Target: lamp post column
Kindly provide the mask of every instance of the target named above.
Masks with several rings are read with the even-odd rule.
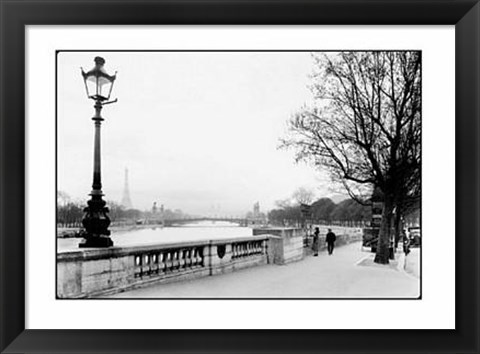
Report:
[[[90,192],[91,199],[87,202],[88,206],[84,209],[85,215],[82,221],[85,231],[84,235],[85,241],[79,244],[80,248],[95,247],[109,247],[113,246],[113,241],[109,238],[110,232],[108,229],[110,222],[108,215],[109,210],[106,206],[106,202],[102,198],[103,196],[101,180],[101,122],[104,120],[101,116],[102,103],[97,100],[95,104],[95,115],[92,119],[95,127],[94,144],[94,158],[92,191]]]
[[[98,195],[103,196],[102,190],[101,177],[101,123],[104,119],[101,117],[101,113],[102,105],[98,100],[95,104],[95,115],[92,119],[94,122],[95,127],[94,144],[94,156],[93,177],[93,181],[91,195]]]

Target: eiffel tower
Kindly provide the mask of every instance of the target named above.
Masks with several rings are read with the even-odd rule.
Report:
[[[132,203],[130,197],[128,181],[128,170],[129,169],[125,168],[125,175],[124,188],[123,195],[122,199],[121,204],[125,209],[131,209],[133,208]]]

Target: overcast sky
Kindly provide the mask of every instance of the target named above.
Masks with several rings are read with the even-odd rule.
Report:
[[[277,149],[280,137],[286,132],[286,123],[292,114],[312,99],[307,87],[312,63],[310,53],[302,52],[107,52],[60,52],[58,58],[58,189],[67,193],[74,199],[87,200],[91,188],[93,159],[93,101],[87,99],[79,67],[89,70],[94,66],[93,59],[98,54],[106,59],[105,69],[111,74],[119,70],[111,98],[118,98],[119,102],[104,107],[102,114],[105,119],[102,125],[102,182],[106,200],[120,201],[122,197],[125,167],[129,169],[129,185],[133,207],[140,209],[150,209],[154,201],[171,209],[180,209],[189,214],[203,214],[244,215],[258,201],[263,212],[272,208],[276,200],[287,198],[298,187],[312,188],[318,196],[330,195],[327,179],[309,166],[294,164],[293,152]]]

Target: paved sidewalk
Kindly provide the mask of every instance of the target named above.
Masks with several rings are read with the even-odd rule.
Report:
[[[396,268],[395,264],[387,265],[373,264],[366,259],[375,255],[366,251],[362,251],[360,242],[336,248],[333,255],[329,256],[325,251],[321,252],[318,257],[309,256],[301,261],[282,266],[278,265],[268,265],[241,270],[233,273],[219,275],[182,282],[167,284],[161,284],[117,294],[110,297],[123,298],[152,298],[171,297],[175,298],[190,297],[211,297],[215,298],[224,297],[228,298],[243,297],[313,297],[330,298],[355,297],[377,298],[381,297],[408,298],[419,298],[420,280]]]
[[[412,248],[411,247],[410,252],[406,257],[405,264],[405,271],[410,274],[416,277],[420,277],[420,253],[421,249],[419,248]]]

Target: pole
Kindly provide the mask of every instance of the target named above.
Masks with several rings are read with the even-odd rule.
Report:
[[[79,248],[104,247],[109,247],[113,246],[113,242],[109,236],[111,231],[107,229],[111,222],[108,216],[109,209],[106,207],[106,203],[102,198],[103,196],[101,180],[101,122],[104,120],[101,116],[102,103],[97,100],[94,106],[95,110],[95,114],[93,118],[95,130],[94,137],[94,153],[93,176],[92,190],[90,194],[91,198],[87,203],[89,205],[84,209],[85,215],[82,222],[85,229],[84,234],[84,241],[79,244]]]
[[[101,116],[101,112],[102,106],[100,102],[96,101],[94,108],[95,108],[95,115],[92,119],[94,122],[95,127],[94,144],[94,156],[93,177],[92,190],[91,195],[99,195],[103,196],[102,190],[101,177],[101,122],[104,120]]]

